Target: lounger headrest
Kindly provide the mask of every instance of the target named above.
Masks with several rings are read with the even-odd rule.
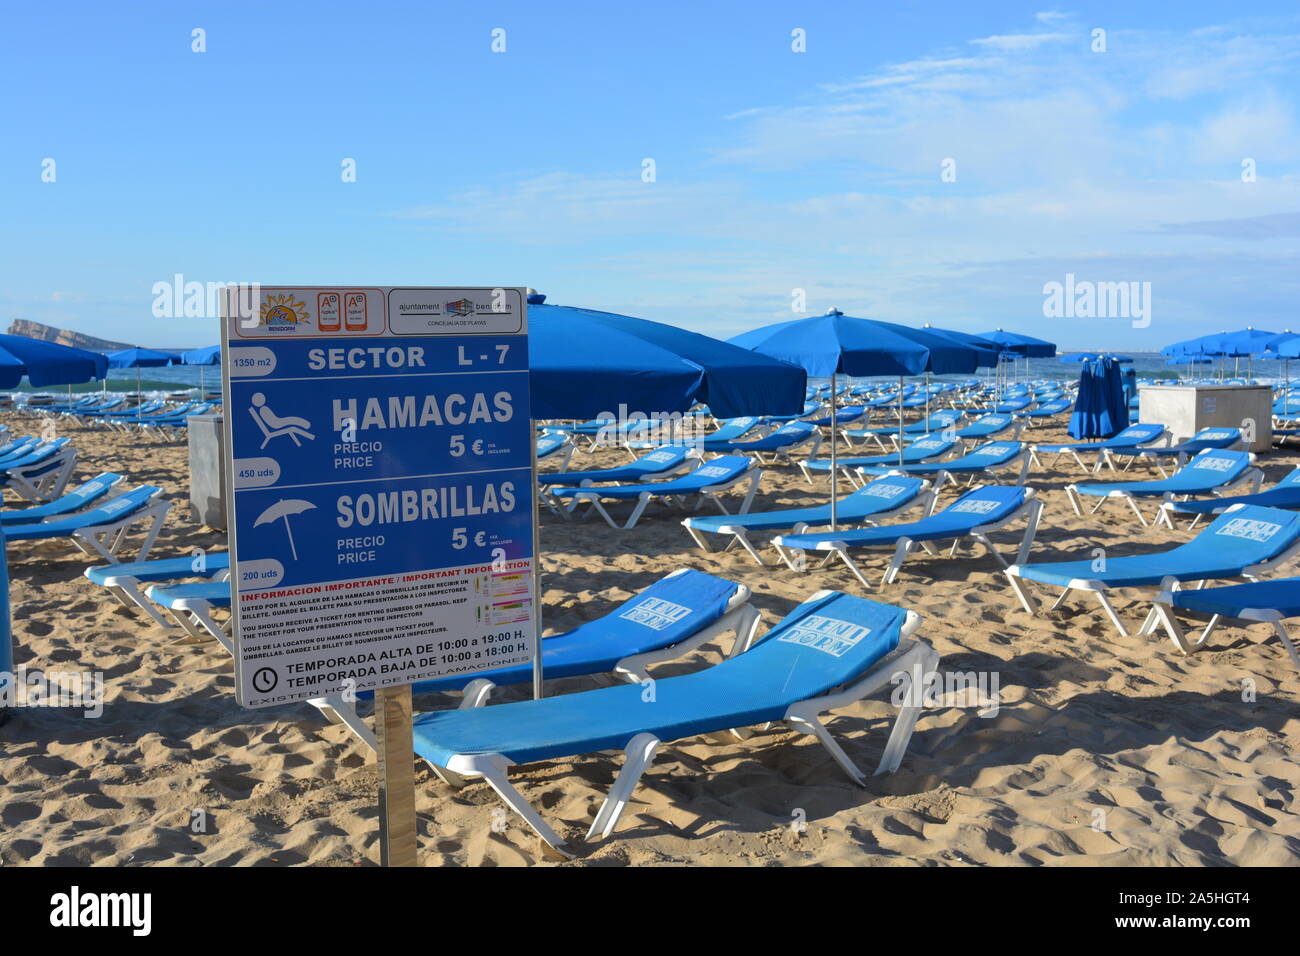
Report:
[[[1219,450],[1204,450],[1191,459],[1186,468],[1222,474],[1243,470],[1250,465],[1250,455],[1246,452]]]
[[[787,681],[801,683],[798,694],[835,686],[863,673],[882,657],[897,647],[907,613],[905,609],[838,592],[831,592],[800,604],[762,638],[759,647],[749,653],[759,653],[750,663],[788,674]]]
[[[1263,545],[1265,553],[1258,556],[1258,560],[1271,556],[1286,548],[1300,536],[1300,514],[1280,509],[1253,505],[1231,506],[1211,524],[1201,535],[1213,539],[1215,548],[1246,546],[1254,550],[1256,545]]]
[[[860,497],[876,499],[895,500],[911,496],[918,492],[923,482],[920,478],[898,475],[877,478],[856,491],[852,497]]]

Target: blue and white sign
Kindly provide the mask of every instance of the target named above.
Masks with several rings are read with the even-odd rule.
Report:
[[[259,707],[378,688],[528,662],[534,652],[532,428],[529,409],[526,299],[522,288],[261,288],[250,296],[229,289],[223,326],[226,434],[238,699],[244,706]]]

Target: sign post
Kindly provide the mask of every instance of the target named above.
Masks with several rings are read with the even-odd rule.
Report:
[[[413,866],[416,855],[410,684],[536,660],[535,442],[529,407],[526,297],[518,288],[375,288],[340,286],[227,289],[223,319],[226,451],[237,698],[246,707],[264,707],[306,701],[321,707],[352,706],[359,692],[374,692],[383,863]]]

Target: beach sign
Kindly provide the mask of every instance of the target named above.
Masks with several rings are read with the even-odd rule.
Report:
[[[522,288],[339,287],[228,288],[223,309],[224,416],[237,698],[248,708],[309,701],[323,707],[374,690],[385,862],[415,862],[410,683],[533,662],[537,646],[534,435],[529,406],[526,294]],[[388,830],[391,825],[402,827],[391,852]]]
[[[528,662],[533,654],[532,428],[529,411],[525,293],[516,289],[366,288],[260,288],[256,300],[240,304],[232,288],[224,328],[226,395],[225,421],[238,661],[237,696],[244,706],[261,707],[346,694]]]

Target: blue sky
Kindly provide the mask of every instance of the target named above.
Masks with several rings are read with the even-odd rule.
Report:
[[[805,290],[807,308],[980,331],[999,326],[1044,336],[1066,347],[1154,348],[1195,334],[1233,327],[1300,328],[1300,14],[1293,3],[1227,4],[859,3],[318,3],[310,5],[260,2],[8,5],[0,32],[0,323],[19,316],[136,344],[183,347],[216,341],[216,320],[154,318],[152,286],[168,280],[317,284],[529,285],[561,303],[642,315],[722,336],[791,317],[792,290]],[[1136,329],[1128,318],[1045,318],[1043,285],[1070,274],[1092,282],[1151,282],[1151,325]],[[191,52],[193,29],[205,30],[206,53]],[[342,182],[343,160],[356,160],[356,182]],[[792,30],[805,31],[806,53],[792,52]],[[505,53],[491,52],[495,28],[505,30]],[[1242,182],[1242,160],[1254,160],[1256,181]],[[1105,30],[1105,52],[1093,52],[1093,30]],[[44,160],[54,159],[55,182],[42,182]],[[946,159],[955,161],[955,182],[940,177]],[[645,158],[655,161],[654,182],[642,179]]]

